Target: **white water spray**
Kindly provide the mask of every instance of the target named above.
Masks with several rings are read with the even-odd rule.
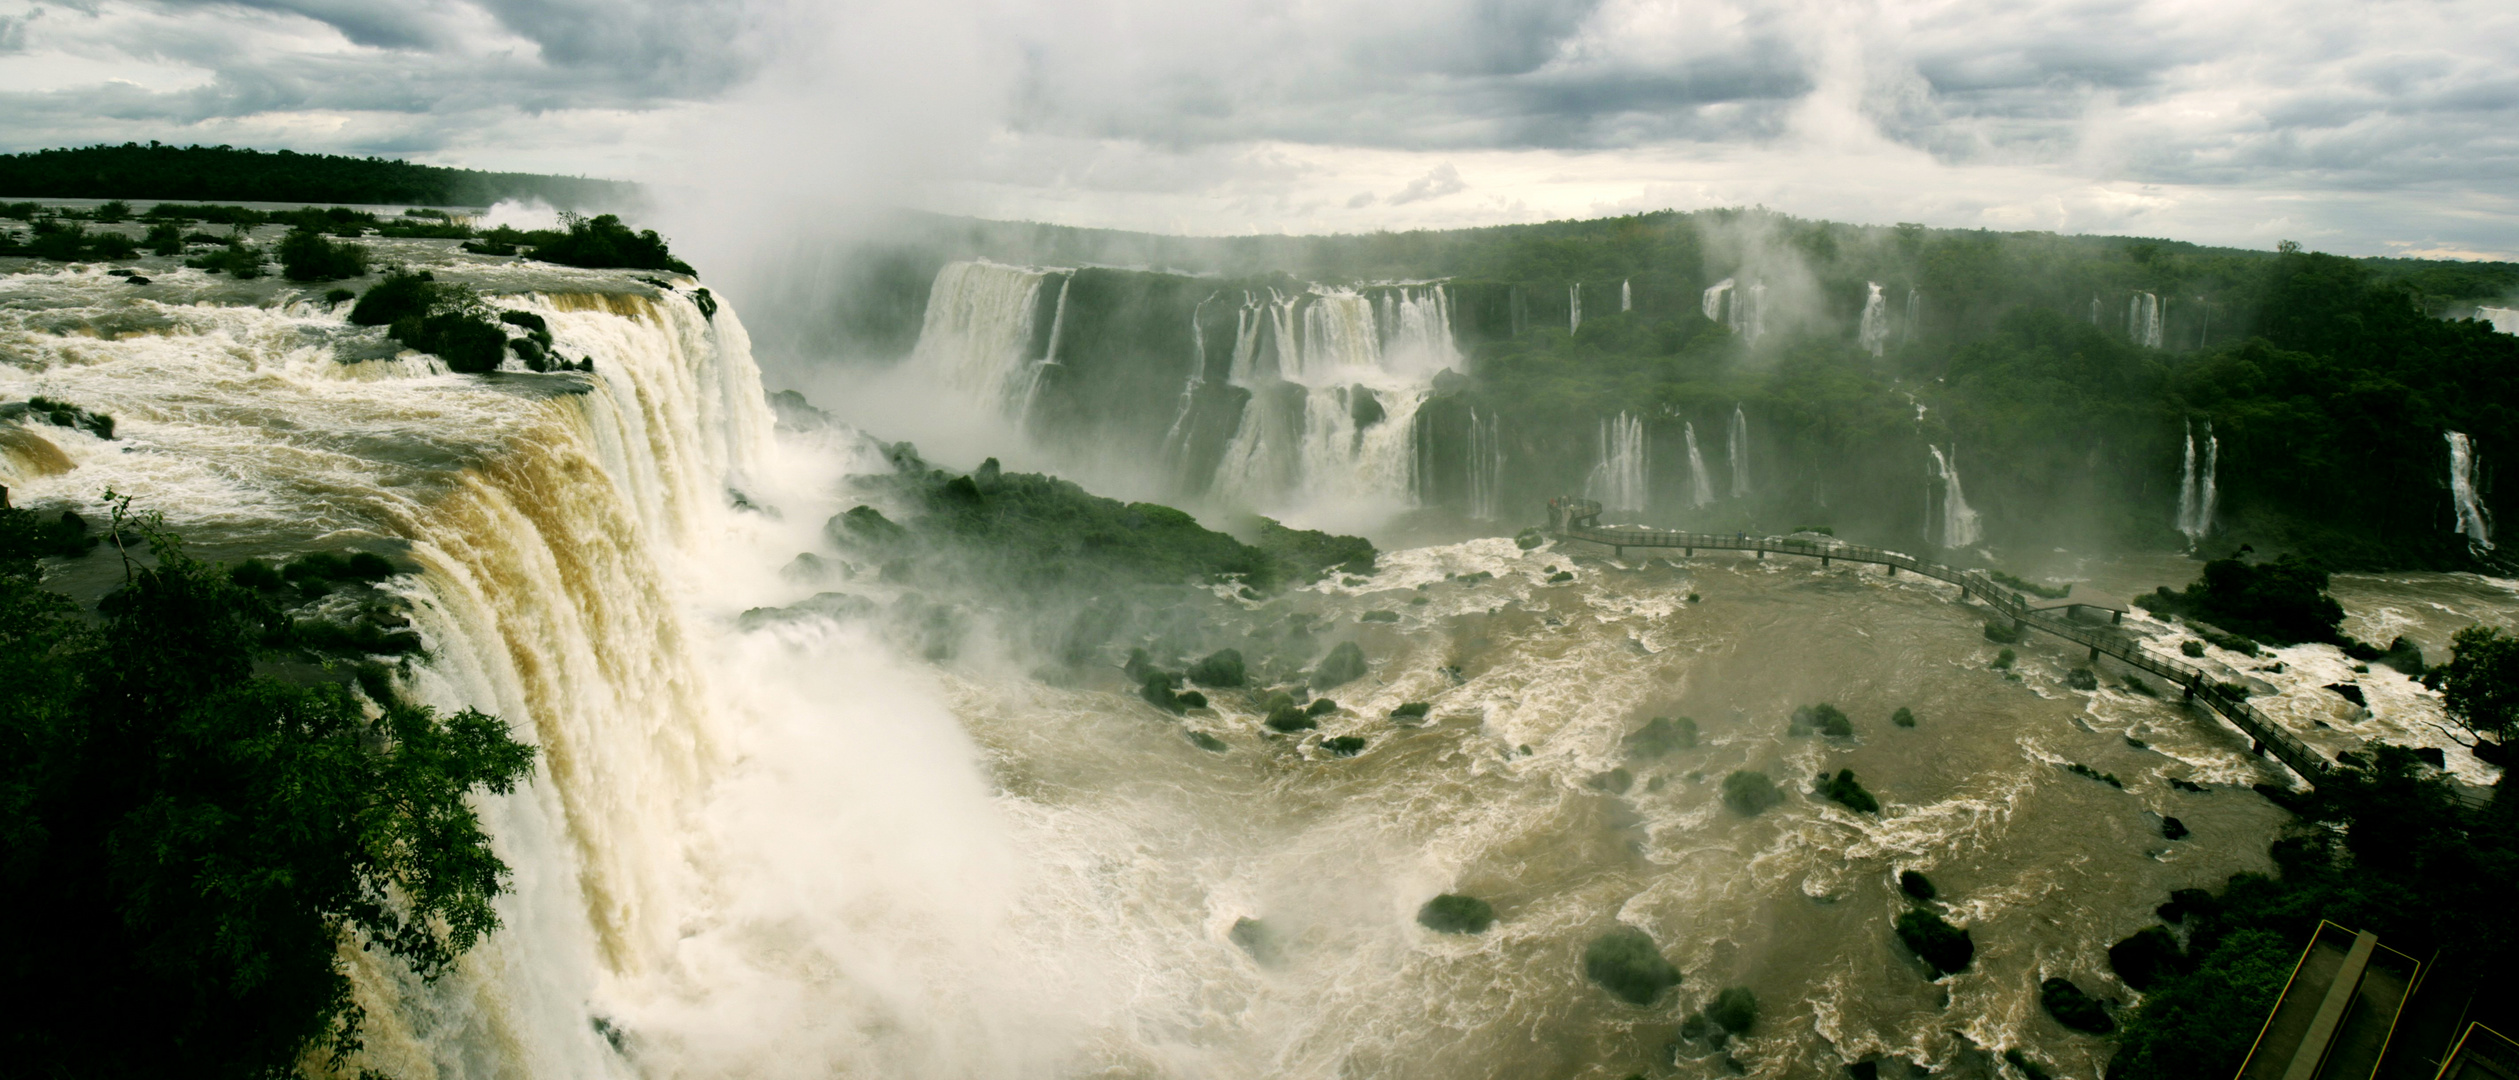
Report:
[[[1693,506],[1701,508],[1712,503],[1715,498],[1714,490],[1693,429],[1693,423],[1684,424],[1684,435],[1691,480],[1691,498]]]
[[[2192,545],[2209,533],[2215,514],[2218,443],[2209,421],[2205,425],[2204,449],[2200,471],[2198,467],[2197,443],[2191,423],[2186,434],[2177,527]]]
[[[949,264],[939,271],[932,287],[920,336],[908,362],[911,368],[925,370],[944,384],[1020,423],[1037,380],[1035,360],[1053,358],[1059,327],[1053,318],[1051,356],[1037,358],[1029,354],[1036,331],[1040,290],[1049,272],[1001,265],[982,260]],[[1062,282],[1060,310],[1063,314],[1065,286]]]
[[[1730,421],[1727,446],[1731,478],[1731,495],[1735,498],[1743,498],[1752,494],[1748,463],[1749,432],[1745,412],[1737,403]]]
[[[1868,292],[1859,327],[1859,344],[1876,358],[1884,355],[1889,335],[1883,286],[1877,283],[1868,283]]]
[[[1950,548],[1965,548],[1977,543],[1981,535],[1980,515],[1967,504],[1955,463],[1955,446],[1947,457],[1941,448],[1928,446],[1936,471],[1943,484],[1940,545]]]
[[[2498,333],[2519,335],[2519,308],[2484,306],[2479,306],[2476,311],[2475,318],[2488,324]]]
[[[1631,312],[1633,308],[1631,282],[1627,280],[1621,280],[1621,305],[1620,309],[1622,313]]]
[[[1642,419],[1622,412],[1616,418],[1601,420],[1598,435],[1596,463],[1587,485],[1587,497],[1600,502],[1607,510],[1624,513],[1640,513],[1648,509],[1648,446]]]
[[[1570,286],[1569,295],[1569,329],[1570,333],[1579,331],[1582,314],[1580,283],[1576,283]]]
[[[2466,536],[2471,548],[2480,551],[2492,551],[2489,516],[2478,495],[2475,483],[2475,457],[2472,442],[2465,433],[2451,431],[2445,434],[2450,456],[2450,487],[2456,519],[2456,531]]]
[[[1727,298],[1735,288],[1736,282],[1734,278],[1727,277],[1704,291],[1701,298],[1701,311],[1707,320],[1719,323],[1725,322]]]

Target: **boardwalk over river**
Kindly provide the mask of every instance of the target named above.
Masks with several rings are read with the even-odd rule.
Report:
[[[2224,694],[2202,669],[2148,650],[2137,638],[2118,629],[2069,621],[2070,600],[2033,603],[1980,571],[1958,569],[1889,550],[1849,544],[1824,537],[1765,537],[1675,532],[1632,526],[1604,526],[1597,521],[1602,509],[1596,501],[1559,499],[1551,504],[1551,533],[1559,538],[1609,546],[1621,556],[1630,548],[1677,549],[1691,557],[1699,550],[1753,551],[1762,560],[1769,552],[1818,559],[1823,566],[1841,561],[1884,566],[1891,575],[1904,571],[1955,585],[2011,621],[2016,630],[2036,630],[2088,648],[2093,661],[2104,655],[2179,686],[2190,703],[2201,702],[2255,741],[2257,746],[2314,785],[2333,768],[2325,758],[2244,700]],[[2123,613],[2114,602],[2083,605]],[[2061,609],[2065,618],[2049,614]]]

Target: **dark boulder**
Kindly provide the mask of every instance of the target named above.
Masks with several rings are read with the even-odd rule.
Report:
[[[1937,889],[1927,876],[1918,871],[1910,869],[1900,871],[1898,880],[1901,891],[1918,901],[1932,901],[1937,895]]]
[[[2040,984],[2040,1002],[2047,1012],[2066,1027],[2092,1034],[2109,1034],[2117,1027],[2103,1007],[2070,981],[2062,978],[2048,978]]]
[[[2162,821],[2161,830],[2164,838],[2174,841],[2183,839],[2191,835],[2191,831],[2179,818],[2172,816],[2165,816]]]
[[[1211,734],[1194,730],[1187,732],[1188,741],[1203,750],[1220,753],[1226,752],[1229,748],[1224,741]]]
[[[1457,894],[1442,894],[1423,904],[1416,918],[1420,924],[1436,932],[1452,934],[1482,934],[1496,921],[1492,906],[1484,900]]]
[[[1234,688],[1243,686],[1247,678],[1243,656],[1236,650],[1228,648],[1213,653],[1191,665],[1187,673],[1188,680],[1200,685],[1215,688]]]
[[[1310,681],[1312,687],[1317,690],[1344,685],[1362,677],[1368,672],[1369,667],[1361,647],[1353,642],[1343,642],[1336,646],[1316,665]]]
[[[1735,1036],[1745,1035],[1756,1024],[1758,1005],[1754,993],[1746,987],[1732,987],[1722,990],[1704,1012],[1705,1017],[1728,1033]]]
[[[1586,976],[1623,1001],[1640,1006],[1649,1005],[1662,994],[1682,981],[1680,973],[1662,955],[1650,935],[1637,927],[1623,925],[1594,940],[1585,950],[1583,963]]]
[[[2414,749],[2413,753],[2416,758],[2436,770],[2445,770],[2447,766],[2445,754],[2441,748],[2435,747],[2422,747]]]
[[[1366,748],[1368,742],[1365,738],[1357,736],[1343,736],[1324,740],[1319,744],[1323,750],[1337,757],[1353,757]]]
[[[2324,688],[2335,693],[2358,707],[2367,708],[2368,704],[2362,688],[2352,683],[2325,684]]]
[[[1940,977],[1966,970],[1973,960],[1974,944],[1967,930],[1953,926],[1934,912],[1915,908],[1899,916],[1895,923],[1895,931],[1901,942]]]
[[[2155,925],[2138,932],[2110,947],[2108,955],[2112,971],[2128,986],[2138,991],[2146,991],[2162,979],[2183,969],[2186,962],[2177,939],[2166,927]]]
[[[1728,775],[1722,785],[1722,799],[1728,807],[1742,816],[1755,816],[1764,810],[1783,801],[1784,795],[1763,772],[1743,770]]]

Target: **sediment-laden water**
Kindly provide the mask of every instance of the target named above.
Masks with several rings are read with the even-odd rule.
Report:
[[[141,289],[94,271],[0,277],[0,396],[49,395],[116,416],[116,441],[44,425],[11,427],[6,482],[18,503],[95,511],[111,486],[220,557],[356,545],[394,552],[413,573],[395,584],[433,653],[409,681],[430,702],[497,711],[543,749],[539,773],[486,815],[515,877],[502,932],[435,986],[350,951],[371,1023],[364,1061],[403,1076],[1364,1077],[1730,1075],[1724,1054],[1672,1045],[1676,1021],[1729,985],[1754,989],[1762,1018],[1728,1053],[1753,1077],[1811,1077],[1868,1058],[1988,1075],[1988,1052],[2018,1046],[2066,1076],[2097,1077],[2107,1044],[2056,1026],[2035,1005],[2044,976],[2129,1002],[2103,958],[2169,892],[2258,868],[2285,815],[2247,786],[2286,779],[2235,731],[2101,667],[2099,690],[2069,689],[2074,652],[2033,636],[2003,673],[1976,608],[1943,584],[1784,557],[1624,560],[1491,538],[1385,553],[1379,569],[1260,602],[1220,600],[1205,641],[1295,663],[1351,639],[1373,660],[1316,733],[1268,734],[1251,689],[1177,719],[1146,705],[1116,670],[1045,683],[1033,658],[979,646],[944,664],[901,655],[873,615],[745,623],[741,613],[836,587],[781,572],[800,551],[834,557],[820,523],[853,503],[846,477],[887,468],[872,440],[843,429],[775,433],[733,308],[704,317],[675,282],[458,260],[412,249],[506,305],[545,315],[563,355],[595,357],[594,375],[454,377],[281,284],[250,288],[178,270]],[[2432,696],[2386,667],[2363,672],[2327,646],[2206,658],[2326,753],[2378,738],[2441,747],[2462,780],[2495,778],[2454,744]],[[2519,585],[2466,575],[2339,577],[2349,633],[2375,642],[2406,634],[2438,659],[2456,628],[2519,614]],[[1686,982],[1650,1009],[1619,1004],[1580,975],[1583,945],[1620,922],[1651,932]],[[1901,869],[1926,872],[1979,949],[1972,969],[1936,983],[1891,935]],[[2192,579],[2191,561],[2049,557],[2035,570],[2121,594]],[[1413,917],[1438,892],[1485,897],[1501,920],[1480,936],[1436,935]],[[1717,788],[1736,769],[1764,770],[1789,796],[1754,819],[1724,808]],[[1639,760],[1621,740],[1656,715],[1696,720],[1698,746]],[[1884,809],[1861,815],[1806,794],[1816,773],[1851,768]],[[1852,739],[1790,733],[1792,710],[1828,701],[1853,717]],[[58,579],[93,594],[120,573],[109,544]],[[835,586],[886,603],[898,587],[865,579]],[[2172,652],[2183,633],[2133,618]],[[1415,701],[1433,706],[1422,724],[1388,717]],[[1352,758],[1322,746],[1341,735],[1367,740]],[[1223,754],[1193,746],[1185,728],[1223,739]],[[2325,686],[2360,685],[2366,711]]]

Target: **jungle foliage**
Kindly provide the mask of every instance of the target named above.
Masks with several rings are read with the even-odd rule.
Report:
[[[0,974],[22,989],[0,1027],[13,1074],[39,1077],[292,1076],[306,1054],[339,1058],[357,1045],[361,1018],[341,956],[344,945],[380,952],[431,979],[500,924],[493,906],[508,876],[468,798],[509,791],[530,774],[535,754],[495,718],[468,710],[447,717],[399,698],[388,679],[361,679],[368,703],[338,685],[290,683],[256,672],[286,628],[280,607],[224,569],[197,561],[152,521],[118,520],[116,528],[148,544],[149,557],[130,562],[128,583],[99,603],[94,622],[39,582],[40,521],[23,509],[0,509],[0,751],[0,916],[24,930]]]
[[[151,141],[0,155],[0,191],[45,198],[203,200],[488,206],[504,199],[539,199],[557,207],[629,202],[637,198],[636,185],[606,180],[446,168],[385,159],[204,146],[170,146]]]

